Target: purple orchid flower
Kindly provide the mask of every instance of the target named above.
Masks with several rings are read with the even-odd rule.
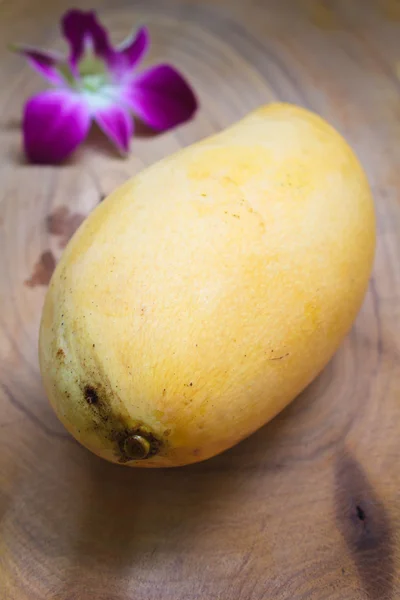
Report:
[[[130,139],[133,133],[133,114],[154,130],[164,131],[184,122],[192,117],[197,107],[196,97],[184,77],[173,67],[167,64],[159,64],[138,73],[137,68],[149,47],[149,34],[145,26],[116,48],[112,48],[106,31],[97,20],[95,12],[85,12],[73,9],[67,12],[62,19],[62,32],[70,47],[69,58],[25,46],[16,49],[28,59],[31,66],[45,78],[54,87],[30,98],[25,105],[23,121],[24,147],[29,160],[38,163],[58,163],[70,155],[85,138],[93,119],[122,154],[128,152]]]

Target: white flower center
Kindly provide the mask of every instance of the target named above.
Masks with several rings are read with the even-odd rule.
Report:
[[[112,86],[108,85],[102,85],[104,86],[99,86],[95,89],[91,89],[83,85],[80,92],[85,99],[89,107],[94,111],[98,109],[104,108],[115,102],[116,95],[116,91]]]
[[[104,87],[107,82],[106,77],[102,74],[92,74],[86,75],[82,78],[81,84],[83,91],[96,92],[100,91],[102,87]]]

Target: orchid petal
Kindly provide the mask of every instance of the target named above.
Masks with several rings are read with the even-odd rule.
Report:
[[[108,105],[98,106],[93,109],[93,115],[95,120],[106,135],[122,154],[128,153],[130,140],[133,133],[133,120],[128,111],[124,108],[115,104],[106,104]]]
[[[86,101],[76,93],[65,89],[52,89],[34,96],[26,103],[24,112],[23,127],[25,152],[30,160],[37,163],[59,163],[75,150],[86,136],[90,125],[90,113]]]
[[[157,131],[163,131],[171,128],[191,118],[197,107],[197,101],[194,93],[189,85],[180,73],[170,65],[162,64],[148,69],[142,73],[121,89],[121,96],[127,103],[134,113],[148,125]]]
[[[123,59],[123,63],[126,70],[132,70],[144,57],[150,45],[150,38],[148,30],[146,27],[142,27],[133,35],[128,38],[117,48],[118,56]]]
[[[62,23],[62,31],[70,46],[70,63],[75,69],[77,64],[81,59],[88,45],[92,46],[94,52],[96,56],[105,60],[110,65],[115,57],[115,53],[109,41],[107,32],[97,20],[95,12],[93,11],[84,12],[77,9],[71,9],[63,16]]]
[[[17,46],[12,48],[27,58],[30,65],[49,82],[55,85],[62,85],[64,81],[62,76],[56,66],[62,62],[62,57],[53,53],[48,52],[37,49],[24,46]]]

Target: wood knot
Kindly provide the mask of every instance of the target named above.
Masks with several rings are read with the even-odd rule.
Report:
[[[368,597],[378,600],[391,597],[394,571],[393,548],[393,534],[388,514],[386,509],[367,477],[360,463],[349,452],[341,452],[337,458],[335,468],[335,490],[334,495],[337,525],[346,543]]]

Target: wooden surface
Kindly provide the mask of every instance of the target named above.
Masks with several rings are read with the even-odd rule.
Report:
[[[390,1],[345,0],[334,2],[271,0],[216,1],[110,0],[96,4],[115,41],[122,38],[138,20],[149,25],[154,40],[149,61],[171,60],[190,77],[200,97],[201,109],[194,121],[164,136],[135,138],[130,158],[121,161],[96,133],[66,166],[56,168],[27,166],[21,153],[20,120],[23,101],[43,84],[19,57],[4,53],[1,60],[0,113],[0,592],[0,600],[294,600],[301,599],[380,600],[400,598],[400,368],[400,87],[397,64],[400,59],[400,2]],[[166,471],[137,471],[110,465],[89,454],[67,435],[48,406],[39,377],[37,358],[38,323],[47,281],[66,241],[84,216],[113,188],[147,164],[234,121],[259,104],[278,98],[316,109],[345,135],[363,161],[373,188],[379,224],[379,238],[374,273],[365,302],[353,330],[323,374],[286,411],[246,441],[221,456],[193,467]],[[68,4],[62,0],[1,0],[0,33],[2,47],[12,40],[61,49],[56,20]]]

